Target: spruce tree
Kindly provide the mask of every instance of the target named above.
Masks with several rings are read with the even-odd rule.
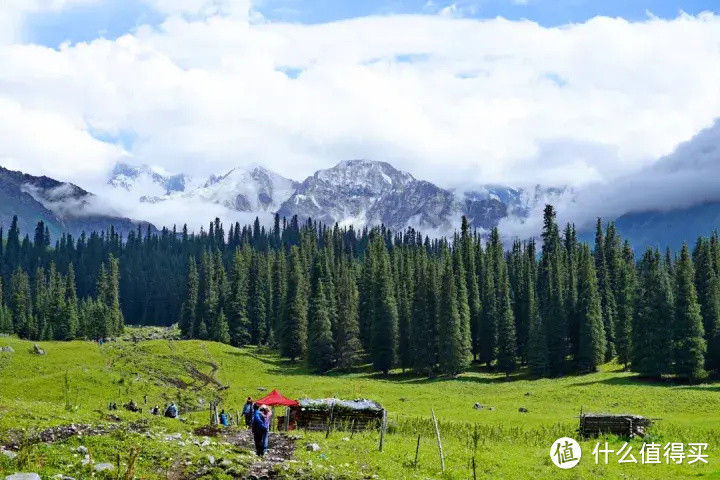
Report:
[[[542,320],[536,298],[535,283],[534,273],[530,262],[528,262],[528,266],[525,270],[525,274],[526,278],[525,283],[527,287],[526,297],[529,326],[528,349],[528,366],[530,371],[533,375],[538,377],[546,375],[549,371],[548,356],[548,345],[546,335],[547,330]],[[534,246],[528,250],[528,255],[534,257],[535,253]]]
[[[230,343],[230,336],[228,324],[227,319],[222,308],[217,316],[212,323],[211,328],[210,336],[211,340],[218,342],[225,343]]]
[[[673,329],[675,304],[666,265],[661,259],[658,250],[647,249],[639,265],[639,285],[637,305],[637,309],[632,328],[632,370],[638,372],[641,376],[659,379],[664,374],[672,373],[673,343]]]
[[[617,310],[615,338],[616,336],[616,350],[619,362],[624,365],[627,371],[632,357],[632,327],[634,322],[636,294],[636,287],[635,264],[633,252],[628,241],[626,241],[623,247],[622,254],[617,275],[617,291],[616,302]]]
[[[269,273],[265,259],[265,255],[257,252],[252,255],[249,278],[249,296],[252,300],[248,305],[248,316],[250,321],[251,343],[260,345],[266,338],[266,321],[268,310],[266,292],[270,286],[269,277]]]
[[[606,345],[605,360],[609,360],[616,355],[615,346],[615,311],[616,307],[610,280],[610,275],[607,263],[607,258],[605,248],[605,244],[602,226],[602,220],[598,217],[596,228],[595,259],[598,284],[598,288],[601,300],[603,324],[606,337]]]
[[[183,337],[189,339],[193,338],[197,333],[197,314],[198,292],[199,284],[197,267],[195,259],[191,256],[188,260],[188,265],[186,277],[184,301],[182,307],[181,317],[179,326]]]
[[[604,361],[607,349],[600,296],[598,290],[597,276],[589,248],[586,244],[581,250],[578,282],[578,309],[579,331],[577,364],[580,372],[595,372]]]
[[[109,322],[109,328],[111,336],[122,334],[124,327],[124,321],[120,305],[119,280],[119,261],[110,253],[108,262],[109,266],[108,278],[107,295],[105,300],[108,311],[110,317]]]
[[[318,373],[324,373],[331,369],[333,365],[334,352],[330,318],[327,299],[325,293],[325,286],[323,282],[319,282],[311,300],[308,318],[308,344],[307,351],[308,365],[311,370]]]
[[[387,375],[396,362],[397,356],[398,314],[389,255],[384,239],[376,233],[371,241],[371,249],[374,256],[373,261],[376,265],[374,269],[373,290],[375,301],[371,330],[371,357],[374,368]]]
[[[246,262],[246,256],[240,248],[237,248],[234,253],[230,270],[228,308],[228,320],[232,345],[240,347],[245,345],[251,341],[251,331],[250,322],[247,312],[247,307],[249,299],[248,294],[248,270]],[[279,309],[278,314],[284,313],[282,309]]]
[[[472,357],[471,315],[468,298],[467,278],[461,249],[455,248],[452,253],[453,274],[456,285],[457,304],[459,319],[459,323],[461,358],[465,359],[462,364],[462,372],[469,366],[469,362]]]
[[[438,332],[437,309],[438,297],[435,263],[429,260],[425,251],[421,251],[418,256],[416,267],[416,292],[413,304],[413,328],[411,332],[411,340],[413,355],[413,369],[420,374],[425,374],[430,378],[434,377],[438,356]]]
[[[712,248],[712,240],[699,238],[693,256],[695,268],[695,285],[700,306],[707,347],[706,366],[709,370],[716,370],[720,368],[720,353],[714,340],[720,327],[720,293],[717,289],[720,285],[719,278],[714,266]]]
[[[358,303],[358,291],[350,265],[344,263],[338,274],[337,288],[338,302],[338,322],[335,334],[335,351],[338,369],[347,370],[356,365],[360,358],[362,347],[359,338]]]
[[[210,334],[209,327],[213,322],[217,314],[218,300],[218,295],[215,270],[212,255],[206,251],[202,255],[199,296],[199,309],[200,313],[197,324],[197,330],[195,337],[203,340],[207,340]]]
[[[293,361],[304,356],[307,350],[308,309],[307,304],[308,290],[303,263],[302,254],[297,246],[292,246],[290,256],[290,260],[286,316],[281,337],[281,353]]]
[[[694,269],[687,245],[683,243],[680,258],[675,267],[676,280],[675,315],[673,353],[675,364],[675,373],[681,378],[696,380],[704,377],[706,373],[704,368],[706,348],[701,314],[694,283]]]
[[[479,328],[481,321],[481,314],[482,308],[478,278],[476,270],[476,251],[470,230],[470,226],[467,218],[463,215],[461,227],[461,244],[462,260],[466,278],[467,300],[469,311],[470,337],[472,355],[476,360],[479,350]]]
[[[564,237],[566,276],[564,297],[570,347],[569,349],[574,359],[577,360],[579,349],[579,335],[580,325],[578,301],[578,253],[579,249],[575,231],[573,225],[569,224],[566,227]]]
[[[498,290],[499,295],[498,310],[498,335],[497,366],[499,370],[505,373],[507,379],[517,368],[517,347],[516,340],[515,321],[510,296],[510,288],[507,269],[503,261],[500,266]]]
[[[495,278],[495,272],[497,268],[496,261],[495,248],[498,241],[494,236],[492,242],[487,247],[484,255],[483,270],[482,295],[482,302],[483,308],[481,314],[481,322],[479,336],[479,361],[485,364],[489,368],[496,357],[497,343],[497,328],[498,308],[497,301],[498,297],[496,289]]]
[[[460,325],[461,321],[458,306],[455,278],[452,263],[449,258],[444,261],[439,309],[439,319],[442,326],[438,332],[439,352],[438,358],[440,370],[445,373],[453,375],[460,373],[467,367],[469,360],[466,350],[463,344],[463,336]]]
[[[71,340],[75,339],[78,333],[79,324],[78,313],[78,301],[76,292],[74,267],[71,262],[68,267],[68,272],[65,279],[64,292],[64,309],[60,332],[60,340]]]
[[[405,248],[396,248],[394,251],[395,262],[396,266],[395,271],[395,283],[397,291],[398,317],[398,360],[399,366],[404,370],[412,367],[411,333],[413,285],[412,273],[407,256]]]
[[[546,205],[544,212],[544,223],[542,235],[543,245],[538,274],[538,301],[540,309],[540,315],[545,326],[548,346],[548,369],[550,374],[555,375],[563,374],[565,367],[565,362],[568,351],[568,339],[567,318],[564,299],[565,287],[565,273],[562,248],[558,228],[555,221],[556,215],[554,208],[550,205]]]

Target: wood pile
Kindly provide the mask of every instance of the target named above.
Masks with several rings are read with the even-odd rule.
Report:
[[[580,415],[579,435],[584,438],[595,437],[605,434],[609,434],[632,438],[636,436],[644,437],[646,428],[652,425],[651,419],[642,416],[629,414],[599,414],[589,413]]]

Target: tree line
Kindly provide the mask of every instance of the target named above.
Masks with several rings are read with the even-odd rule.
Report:
[[[717,235],[698,239],[692,253],[686,245],[677,255],[649,248],[637,261],[629,243],[622,241],[612,222],[605,225],[598,219],[594,246],[579,242],[573,224],[559,230],[552,206],[545,207],[541,252],[533,239],[504,246],[496,228],[485,237],[470,229],[466,218],[453,238],[431,239],[412,229],[395,234],[382,227],[360,230],[277,218],[273,227],[231,225],[227,236],[218,218],[197,234],[174,230],[131,232],[125,241],[113,231],[83,235],[76,241],[65,234],[51,249],[46,229],[38,223],[34,241],[22,240],[12,225],[5,244],[0,278],[9,278],[11,287],[0,310],[18,335],[64,339],[74,310],[79,322],[74,335],[116,334],[124,317],[134,324],[167,325],[178,319],[184,337],[219,341],[236,345],[269,345],[293,361],[305,361],[313,371],[346,370],[365,361],[383,373],[398,368],[429,376],[462,373],[475,361],[508,375],[525,366],[535,376],[556,376],[571,372],[591,372],[612,359],[648,378],[669,375],[695,380],[720,371],[720,248]],[[113,312],[105,330],[95,326],[92,303]],[[30,310],[37,319],[34,333],[22,327]],[[79,265],[87,278],[81,283],[74,272]],[[72,282],[84,300],[73,300]],[[31,280],[24,272],[33,266],[37,269]],[[59,314],[59,304],[70,314]]]

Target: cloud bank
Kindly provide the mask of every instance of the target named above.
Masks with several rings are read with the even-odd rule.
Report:
[[[203,176],[256,162],[296,180],[348,158],[382,159],[446,188],[487,183],[572,185],[584,193],[567,210],[574,215],[593,209],[616,212],[652,203],[669,184],[678,186],[677,194],[664,198],[678,204],[714,196],[712,182],[699,189],[693,176],[668,165],[686,165],[686,158],[702,157],[704,149],[675,148],[720,117],[720,16],[709,14],[632,22],[617,18],[598,17],[583,23],[548,29],[530,21],[474,20],[445,14],[376,16],[314,25],[265,22],[253,9],[249,0],[145,0],[166,18],[159,26],[144,25],[114,40],[102,39],[50,48],[20,42],[16,30],[29,12],[100,0],[64,0],[21,2],[12,0],[0,7],[0,25],[12,25],[0,39],[0,165],[73,182],[98,192],[118,159]],[[592,192],[612,188],[616,196],[598,199]],[[187,209],[205,217],[213,213]]]

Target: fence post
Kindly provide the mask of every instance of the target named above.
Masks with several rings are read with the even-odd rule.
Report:
[[[441,464],[441,471],[444,472],[445,468],[444,456],[443,451],[440,435],[439,429],[437,421],[435,414],[434,409],[431,409],[431,412],[434,425],[439,452]]]
[[[381,432],[379,448],[380,453],[381,452],[383,451],[384,439],[386,431],[387,421],[387,412],[384,408],[383,410],[383,414]]]
[[[419,433],[417,440],[417,442],[416,451],[414,464],[416,468],[418,465],[418,459],[420,443],[421,439],[421,435]]]

